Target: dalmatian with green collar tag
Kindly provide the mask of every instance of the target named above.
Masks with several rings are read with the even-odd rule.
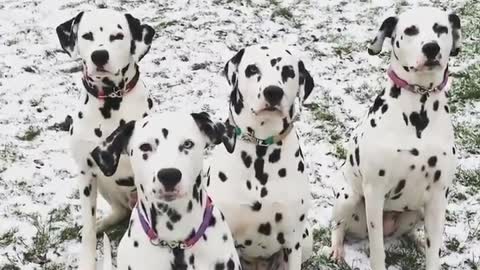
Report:
[[[220,209],[208,197],[205,188],[206,180],[202,173],[204,150],[208,144],[220,144],[225,133],[224,123],[214,123],[206,113],[183,114],[179,113],[151,114],[140,120],[130,122],[118,128],[101,144],[92,151],[91,156],[103,174],[108,177],[112,175],[120,168],[119,161],[122,152],[127,153],[132,167],[138,192],[138,202],[132,213],[128,230],[123,237],[118,248],[118,270],[155,270],[159,269],[186,270],[200,269],[205,270],[242,270],[230,230]]]
[[[392,46],[391,60],[386,87],[378,95],[363,121],[358,127],[348,145],[347,159],[341,172],[347,185],[337,190],[333,214],[332,248],[331,254],[336,261],[344,256],[344,236],[351,236],[369,239],[371,269],[376,270],[385,270],[384,236],[399,236],[408,232],[417,224],[424,221],[425,231],[426,270],[440,270],[440,256],[449,188],[455,173],[456,164],[453,129],[448,104],[448,64],[450,56],[455,56],[459,53],[461,38],[460,20],[458,16],[433,8],[426,7],[409,10],[395,17],[389,17],[383,22],[377,35],[369,49],[369,53],[373,55],[380,53],[385,38],[390,38]]]
[[[314,86],[313,80],[303,63],[286,48],[280,45],[257,45],[242,49],[226,63],[224,72],[232,89],[229,102],[230,114],[227,125],[234,130],[227,133],[236,140],[225,141],[225,147],[218,147],[213,151],[210,164],[208,190],[214,200],[223,211],[234,236],[244,269],[300,269],[302,261],[310,257],[312,242],[306,219],[310,205],[310,190],[302,152],[294,126],[297,110],[295,106],[297,97],[303,102],[310,94]]]
[[[80,269],[95,269],[95,260],[96,234],[127,217],[130,211],[129,201],[135,200],[135,188],[133,175],[127,159],[121,157],[119,169],[116,173],[108,177],[92,172],[93,161],[88,153],[114,130],[132,120],[143,118],[154,105],[140,79],[138,63],[149,50],[154,34],[154,30],[129,14],[122,14],[113,10],[102,9],[89,12],[82,12],[57,27],[57,34],[62,48],[73,58],[80,58],[83,66],[83,89],[78,107],[73,112],[73,122],[69,131],[71,138],[71,151],[79,169],[78,182],[80,193],[82,220],[82,248],[80,256]],[[112,208],[112,213],[96,222],[96,206],[97,188]]]

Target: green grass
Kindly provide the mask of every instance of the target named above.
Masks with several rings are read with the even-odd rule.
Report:
[[[464,186],[469,190],[466,192],[472,195],[477,194],[480,190],[480,169],[474,170],[470,170],[458,169],[456,173],[455,177],[458,183]]]
[[[462,27],[463,43],[463,47],[459,57],[462,59],[471,59],[471,57],[477,57],[480,53],[480,43],[478,40],[480,37],[480,27],[478,27],[480,22],[480,2],[476,0],[469,0],[465,2],[464,6],[458,9],[457,13],[461,19]]]
[[[11,229],[1,235],[0,236],[0,247],[5,247],[15,243],[17,239],[16,234],[18,231],[17,227],[13,229]]]
[[[23,133],[25,134],[17,135],[16,138],[23,141],[32,141],[41,134],[41,129],[37,127],[31,126]]]
[[[7,144],[0,145],[0,161],[2,161],[5,163],[10,164],[8,163],[13,163],[19,160],[23,160],[25,157],[23,154],[16,150],[17,146],[11,143],[5,143]]]
[[[468,67],[468,68],[461,72],[454,75],[455,79],[454,79],[450,93],[452,93],[451,99],[452,111],[454,112],[458,111],[456,107],[462,107],[466,104],[472,101],[480,101],[480,63],[478,63]]]
[[[480,125],[473,126],[469,126],[465,123],[460,123],[462,124],[458,124],[454,127],[457,144],[459,144],[463,150],[471,154],[480,154]]]
[[[414,239],[410,237],[402,237],[398,242],[394,244],[386,250],[386,263],[387,267],[391,266],[395,266],[402,270],[425,269],[425,256],[423,250],[419,247]]]

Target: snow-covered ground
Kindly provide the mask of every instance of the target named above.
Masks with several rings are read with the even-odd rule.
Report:
[[[452,105],[460,152],[459,171],[448,209],[445,243],[442,253],[445,269],[480,269],[480,75],[480,3],[476,0],[432,0],[412,1],[376,0],[343,1],[339,0],[140,0],[136,1],[110,0],[108,6],[134,15],[155,28],[157,32],[152,48],[141,64],[143,80],[154,95],[158,110],[205,110],[220,118],[226,118],[229,87],[220,73],[225,62],[239,49],[248,44],[280,42],[296,47],[314,78],[316,86],[298,124],[308,162],[315,206],[309,217],[315,228],[316,249],[329,244],[329,218],[332,205],[333,176],[342,163],[345,155],[343,145],[356,122],[363,114],[385,81],[388,53],[377,56],[368,56],[366,46],[385,17],[416,4],[437,6],[457,11],[464,27],[465,48],[461,56],[452,61],[451,70],[454,74]],[[54,28],[81,11],[94,9],[94,1],[52,0],[0,0],[0,269],[76,269],[76,258],[79,248],[79,204],[75,180],[76,170],[67,148],[67,134],[54,126],[75,112],[81,88],[79,64],[61,52]],[[393,269],[424,269],[422,250],[415,247],[409,239],[389,241],[387,260]],[[346,265],[337,266],[318,254],[306,265],[305,269],[368,269],[367,242],[348,244]],[[110,234],[116,244],[123,229],[118,229]],[[100,203],[103,213],[109,210],[104,203]]]

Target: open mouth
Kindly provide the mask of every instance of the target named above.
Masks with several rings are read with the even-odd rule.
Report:
[[[440,62],[437,60],[430,59],[426,61],[424,65],[424,66],[429,67],[435,67],[440,65]]]

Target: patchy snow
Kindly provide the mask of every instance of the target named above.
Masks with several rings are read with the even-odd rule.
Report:
[[[190,0],[140,1],[106,0],[108,6],[132,14],[153,26],[157,32],[152,48],[141,64],[142,79],[153,94],[159,111],[176,110],[208,111],[218,118],[226,118],[229,88],[221,73],[225,62],[239,49],[248,44],[282,42],[296,48],[314,78],[316,86],[297,126],[302,136],[314,198],[314,208],[309,215],[316,229],[328,227],[333,195],[331,187],[335,184],[335,174],[342,163],[342,145],[385,81],[388,53],[376,57],[367,55],[366,46],[385,17],[413,5],[435,5],[454,10],[464,7],[480,9],[475,1],[424,0],[420,1],[367,0],[357,1],[325,0],[284,1],[264,0]],[[74,114],[81,90],[79,64],[61,52],[54,28],[79,12],[94,9],[94,1],[52,0],[1,0],[0,5],[0,163],[0,269],[63,269],[67,266],[75,267],[78,250],[79,204],[75,181],[76,169],[67,149],[68,137],[66,133],[49,128],[56,123],[63,121],[67,114]],[[449,208],[445,237],[448,245],[442,252],[447,269],[478,269],[480,262],[480,173],[456,184]],[[460,168],[479,171],[480,155],[479,144],[480,112],[478,99],[461,104],[454,116],[456,126],[467,128],[460,133],[467,139],[460,139]],[[455,74],[479,65],[478,49],[478,33],[471,24],[479,22],[471,18],[465,22],[476,36],[466,36],[467,46],[471,47],[470,53],[453,61],[451,69]],[[367,243],[363,241],[347,246],[347,264],[354,269],[368,269]],[[318,257],[311,264],[308,269],[333,269]],[[108,206],[102,201],[99,208],[108,212]],[[318,242],[318,248],[327,242]],[[322,234],[321,239],[330,237]]]

